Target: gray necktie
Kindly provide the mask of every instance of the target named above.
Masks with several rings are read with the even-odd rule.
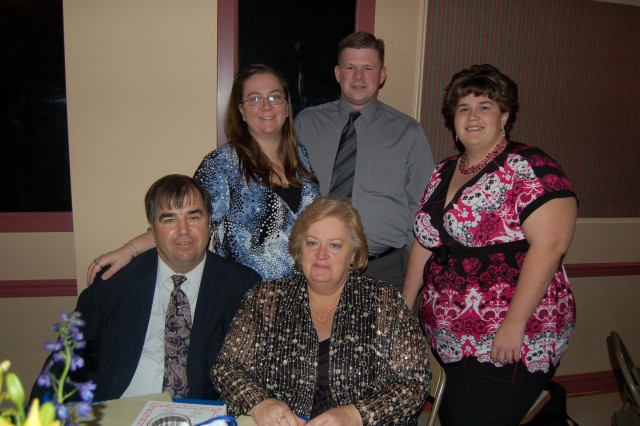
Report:
[[[357,138],[355,126],[355,120],[362,114],[358,111],[351,111],[349,119],[342,132],[339,145],[334,164],[332,177],[329,192],[331,195],[348,197],[352,196],[354,177],[356,164],[357,142]]]
[[[168,393],[173,397],[178,398],[185,398],[188,394],[189,389],[187,379],[187,360],[190,341],[190,335],[192,324],[192,319],[189,301],[186,295],[179,286],[187,279],[184,275],[171,275],[174,284],[174,288],[171,294],[166,317],[164,346],[165,354],[165,367],[163,383],[163,392]]]

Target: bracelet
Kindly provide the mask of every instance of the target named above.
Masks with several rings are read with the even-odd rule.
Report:
[[[124,242],[124,246],[128,246],[127,245],[133,248],[134,252],[134,258],[137,257],[138,253],[138,251],[136,247],[130,242],[126,242],[125,244]]]

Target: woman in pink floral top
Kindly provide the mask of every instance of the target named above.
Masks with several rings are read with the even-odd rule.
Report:
[[[437,165],[424,194],[414,222],[416,241],[412,247],[403,293],[406,303],[412,307],[424,282],[420,300],[420,317],[431,347],[443,364],[447,375],[447,383],[440,412],[442,425],[515,425],[524,416],[555,371],[566,348],[575,324],[575,301],[561,262],[573,236],[577,212],[577,199],[571,184],[559,165],[543,151],[507,139],[518,110],[517,84],[491,65],[475,65],[454,75],[446,90],[442,109],[446,126],[453,132],[460,154],[446,159]]]

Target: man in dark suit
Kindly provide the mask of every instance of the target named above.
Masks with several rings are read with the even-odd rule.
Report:
[[[142,254],[109,280],[99,280],[80,294],[76,310],[81,312],[86,324],[82,330],[88,343],[81,354],[85,360],[85,367],[79,371],[78,380],[92,380],[97,385],[94,400],[99,401],[166,391],[176,397],[219,399],[210,379],[209,375],[229,326],[245,292],[260,279],[259,275],[249,268],[223,258],[209,251],[211,205],[209,194],[190,177],[179,175],[169,175],[160,179],[152,185],[145,198],[147,216],[157,247]],[[165,349],[175,343],[167,340],[169,324],[188,324],[189,332],[183,345],[173,351],[174,358],[184,355],[177,363],[167,365]],[[186,305],[171,305],[177,291],[181,291]],[[38,397],[45,390],[36,384],[31,397]],[[187,314],[182,318],[173,318],[176,313]],[[175,276],[183,277],[177,284]]]

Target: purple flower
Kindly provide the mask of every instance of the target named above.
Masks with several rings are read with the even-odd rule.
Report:
[[[75,372],[78,368],[82,368],[84,365],[84,361],[81,356],[73,355],[71,361],[70,366],[70,370]]]
[[[96,384],[90,381],[82,383],[81,382],[78,386],[78,390],[80,394],[82,400],[86,402],[90,402],[93,398],[94,395],[93,392],[96,388]]]
[[[68,419],[67,418],[69,413],[68,411],[68,407],[63,404],[56,404],[56,413],[58,418],[62,420]]]
[[[76,342],[80,342],[84,340],[84,337],[82,332],[78,331],[74,332],[72,332],[72,339]]]
[[[62,348],[62,343],[59,341],[55,342],[46,342],[44,346],[45,350],[52,351],[60,351]]]
[[[51,386],[51,376],[50,376],[48,371],[44,371],[46,372],[41,373],[38,378],[37,380],[37,384],[42,387],[47,387]]]
[[[52,358],[54,361],[55,362],[63,362],[65,361],[65,357],[63,353],[61,352],[54,352],[52,356]]]
[[[68,313],[62,312],[60,316],[62,320],[53,327],[59,334],[58,342],[52,343],[46,343],[45,349],[52,351],[51,359],[37,380],[39,386],[51,388],[57,394],[53,396],[56,403],[56,416],[63,424],[67,424],[69,418],[73,418],[75,413],[85,419],[91,411],[90,403],[94,396],[96,385],[90,381],[83,383],[77,383],[71,380],[67,373],[77,371],[85,366],[84,360],[75,351],[86,346],[83,334],[80,329],[85,323],[81,319],[81,314],[77,312]],[[51,366],[59,362],[63,364],[62,375],[58,377],[50,372]],[[82,402],[74,403],[64,402],[75,393],[81,397]],[[62,389],[65,384],[68,389],[61,394]]]
[[[76,404],[75,404],[74,408],[81,418],[88,418],[89,415],[92,411],[91,405],[87,402],[81,402]]]

